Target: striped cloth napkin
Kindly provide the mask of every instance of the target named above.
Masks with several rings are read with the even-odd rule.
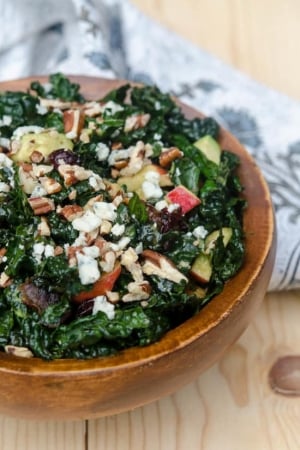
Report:
[[[121,78],[158,85],[162,90],[173,93],[183,101],[208,115],[212,115],[221,125],[229,130],[241,141],[256,160],[269,184],[277,218],[278,240],[277,256],[269,290],[291,289],[300,287],[300,129],[300,107],[299,103],[256,82],[148,18],[127,0],[47,0],[40,2],[34,0],[0,0],[1,19],[0,38],[0,80],[7,80],[32,75],[53,73],[59,71],[69,74],[81,74],[113,78]]]

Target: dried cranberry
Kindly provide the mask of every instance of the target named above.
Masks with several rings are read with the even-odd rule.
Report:
[[[77,309],[77,316],[79,317],[83,317],[89,315],[91,315],[93,311],[94,301],[94,299],[89,299],[91,300],[82,301],[84,302],[80,303]]]
[[[148,204],[147,205],[149,220],[156,223],[159,231],[162,233],[165,233],[169,231],[174,230],[187,231],[187,225],[184,219],[181,208],[178,208],[170,213],[167,208],[163,208],[161,211],[157,211],[152,205]]]
[[[56,169],[59,165],[64,164],[75,165],[80,164],[80,160],[78,156],[73,152],[69,150],[65,149],[59,149],[52,152],[49,156],[49,161],[53,164]]]

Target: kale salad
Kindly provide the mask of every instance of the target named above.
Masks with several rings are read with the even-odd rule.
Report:
[[[221,149],[218,143],[219,126],[212,117],[187,119],[175,101],[156,87],[123,85],[97,101],[84,99],[79,86],[59,72],[50,76],[48,83],[32,82],[26,92],[0,92],[0,349],[18,356],[42,358],[48,360],[60,358],[91,358],[109,355],[133,346],[145,346],[158,340],[169,330],[179,325],[199,311],[213,297],[222,291],[225,282],[236,274],[243,262],[244,250],[242,218],[245,202],[241,195],[242,187],[237,172],[239,158],[227,149]]]

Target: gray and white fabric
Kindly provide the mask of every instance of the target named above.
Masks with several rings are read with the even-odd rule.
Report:
[[[138,10],[128,0],[0,0],[1,23],[0,34],[0,79],[5,80],[60,71],[69,74],[81,74],[112,78],[116,77],[158,85],[162,90],[171,92],[190,105],[217,119],[220,124],[234,133],[254,157],[264,174],[270,187],[276,213],[278,232],[278,244],[276,264],[268,290],[300,288],[300,107],[299,103],[256,82],[151,20]]]

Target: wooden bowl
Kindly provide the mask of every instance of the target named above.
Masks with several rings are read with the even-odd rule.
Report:
[[[200,313],[166,334],[159,342],[143,348],[132,348],[124,351],[118,355],[90,360],[57,360],[48,362],[37,358],[29,359],[17,357],[0,352],[0,413],[31,419],[85,419],[115,414],[135,408],[169,394],[196,378],[200,373],[216,362],[245,329],[261,303],[269,282],[275,257],[275,228],[273,211],[269,191],[261,173],[251,157],[237,140],[228,131],[222,130],[220,137],[221,146],[238,154],[241,160],[239,175],[244,186],[248,207],[245,213],[244,224],[246,239],[246,257],[243,267],[234,278],[227,283],[222,293],[211,300]],[[83,93],[93,100],[101,97],[108,91],[120,85],[124,82],[85,77],[70,77],[81,84]],[[0,83],[0,90],[20,90],[27,89],[32,78]],[[188,117],[202,116],[201,114],[183,105],[183,109]]]

